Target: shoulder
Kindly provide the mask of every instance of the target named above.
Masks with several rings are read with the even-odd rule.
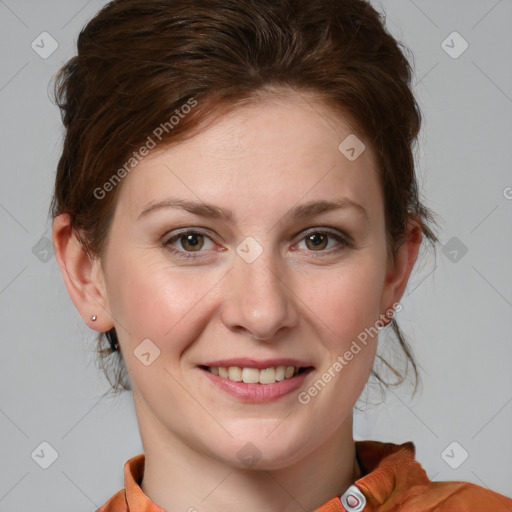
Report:
[[[491,490],[475,484],[467,482],[457,481],[435,482],[429,481],[428,485],[420,486],[416,489],[412,488],[407,500],[413,510],[418,510],[438,512],[512,512],[512,499]]]
[[[366,497],[369,511],[385,510],[390,511],[425,512],[512,512],[512,499],[483,487],[469,482],[453,481],[431,481],[420,464],[415,458],[415,447],[411,441],[400,445],[375,441],[360,441],[355,443],[359,462],[365,474],[356,484]]]

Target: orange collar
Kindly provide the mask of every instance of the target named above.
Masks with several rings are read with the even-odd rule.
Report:
[[[415,447],[411,441],[400,445],[375,441],[355,441],[355,448],[359,463],[364,476],[353,483],[363,495],[366,501],[364,512],[375,512],[380,510],[393,511],[405,510],[409,512],[452,511],[462,510],[465,504],[471,504],[471,510],[485,510],[489,512],[506,512],[512,510],[512,500],[502,495],[476,485],[464,482],[431,482],[422,467],[415,459]],[[96,512],[167,512],[152,502],[143,492],[140,486],[143,477],[145,458],[143,453],[128,460],[124,466],[124,474],[125,488],[117,493]],[[314,512],[346,512],[339,497],[334,497]]]

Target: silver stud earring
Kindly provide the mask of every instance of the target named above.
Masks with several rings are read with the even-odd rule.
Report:
[[[90,317],[91,321],[96,321],[97,319],[97,315],[93,315]]]

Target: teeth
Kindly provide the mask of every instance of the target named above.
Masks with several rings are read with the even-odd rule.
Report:
[[[275,376],[276,372],[274,368],[272,367],[260,371],[259,374],[259,380],[260,384],[271,384],[276,382],[276,380]]]
[[[275,377],[276,381],[281,381],[285,379],[286,367],[284,366],[280,366],[276,368],[275,373]]]
[[[242,370],[238,367],[229,367],[228,372],[228,378],[233,381],[240,382],[242,381]]]
[[[256,368],[246,367],[242,368],[238,367],[209,367],[208,370],[213,374],[237,382],[242,382],[252,384],[271,384],[291,378],[298,373],[299,369],[298,367],[290,366],[280,366],[278,367],[271,367],[260,370]]]
[[[244,383],[259,383],[260,375],[260,370],[259,370],[255,368],[243,368],[242,372],[242,379]]]

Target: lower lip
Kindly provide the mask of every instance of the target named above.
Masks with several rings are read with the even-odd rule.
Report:
[[[313,369],[309,369],[291,378],[271,384],[249,384],[242,382],[236,382],[213,374],[207,370],[200,368],[201,372],[216,386],[222,390],[244,402],[257,403],[268,402],[276,400],[284,396],[297,390],[303,383],[306,378]]]

